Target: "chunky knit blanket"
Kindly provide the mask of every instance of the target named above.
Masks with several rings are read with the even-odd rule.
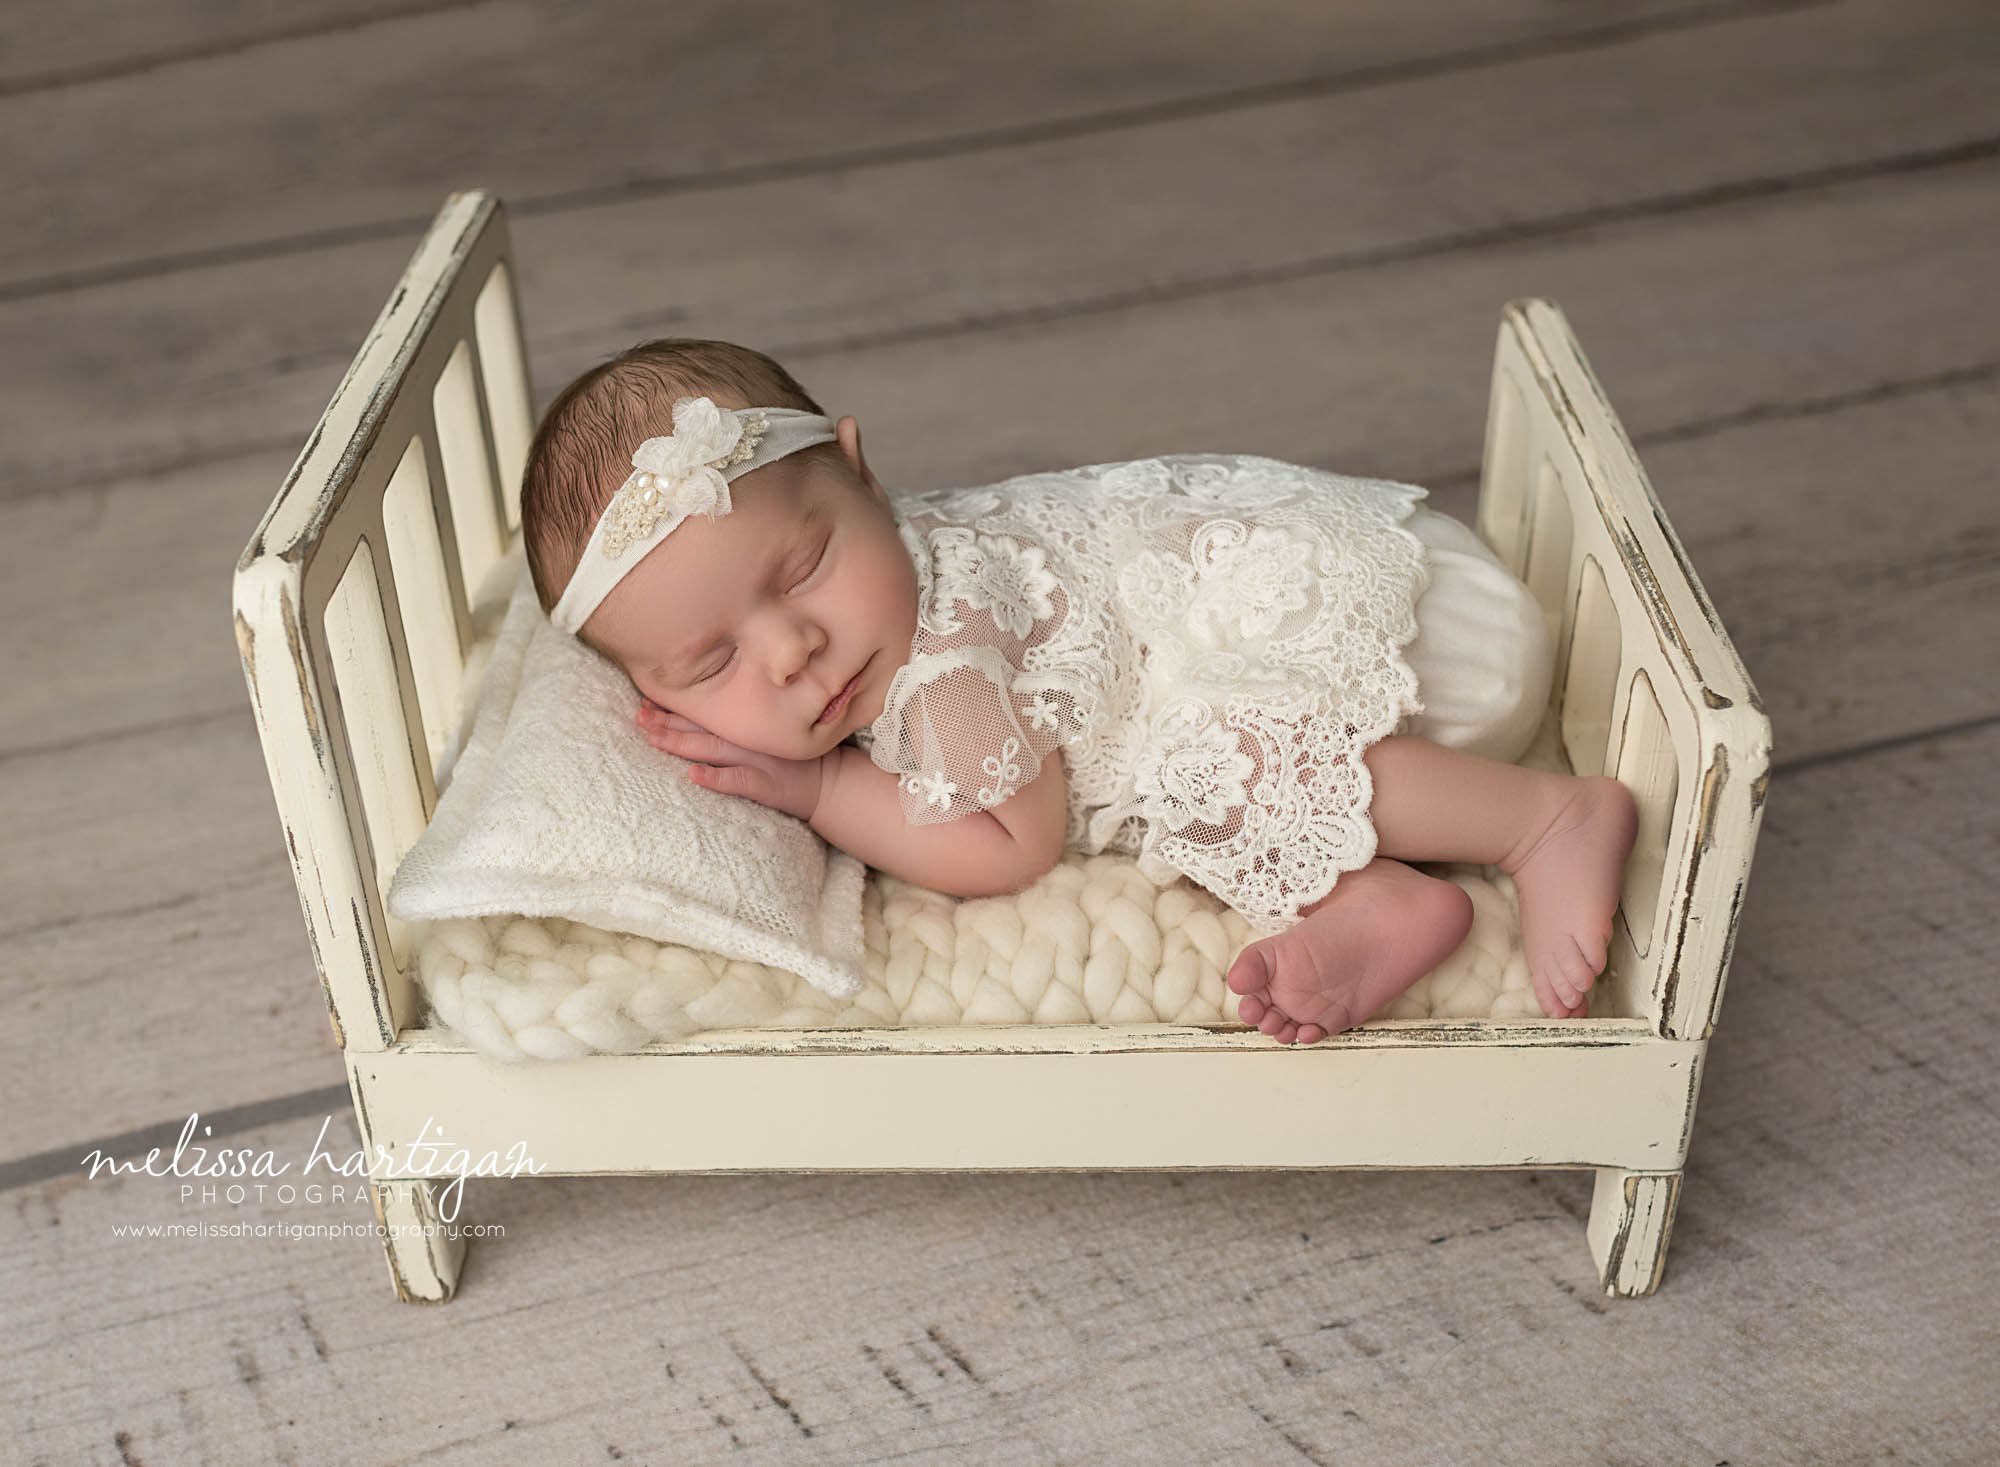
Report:
[[[483,918],[416,924],[417,973],[438,1021],[496,1060],[568,1059],[594,1052],[620,1052],[713,1030],[1098,1023],[1152,1023],[1238,1027],[1236,999],[1222,980],[1235,954],[1257,936],[1237,914],[1190,881],[1158,886],[1128,857],[1070,855],[1026,891],[1003,897],[956,900],[871,871],[864,893],[865,986],[855,998],[834,999],[787,971],[596,929],[562,919]],[[1377,1018],[1539,1017],[1521,952],[1514,884],[1495,868],[1459,865],[1428,868],[1464,887],[1474,899],[1475,921],[1465,943]]]

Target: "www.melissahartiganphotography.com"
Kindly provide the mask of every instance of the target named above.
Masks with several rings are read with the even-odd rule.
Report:
[[[504,1237],[504,1224],[411,1223],[386,1225],[373,1220],[357,1222],[303,1222],[247,1220],[154,1224],[112,1224],[112,1237],[154,1239],[179,1237],[200,1239],[255,1237],[306,1238],[420,1236],[439,1234],[459,1238]]]

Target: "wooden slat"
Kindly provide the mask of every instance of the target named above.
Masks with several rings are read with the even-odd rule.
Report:
[[[528,318],[543,391],[640,335],[686,333],[741,339],[812,365],[843,345],[1202,290],[1345,261],[1362,264],[1663,209],[1742,184],[1780,191],[1833,165],[1930,154],[2000,132],[2000,87],[1974,84],[1984,59],[1949,5],[1912,24],[1900,0],[1854,0],[1835,8],[1790,9],[1728,27],[1725,45],[1708,28],[1640,36],[1618,45],[1381,84],[935,157],[901,158],[660,197],[624,198],[516,218]],[[251,258],[81,292],[0,303],[0,496],[122,476],[141,468],[295,440],[317,415],[430,212],[467,174],[440,170],[394,237]],[[76,431],[76,404],[89,403],[89,431]],[[508,178],[480,176],[520,204]],[[1050,228],[1050,199],[1061,199],[1061,228]],[[601,162],[618,154],[593,145],[583,156]],[[1483,315],[1520,291],[1502,287]]]
[[[0,975],[0,1073],[7,1075],[11,1103],[0,1115],[0,1158],[12,1160],[125,1129],[343,1082],[343,1061],[318,987],[291,873],[281,851],[274,813],[255,820],[231,819],[214,827],[259,860],[256,873],[233,880],[219,876],[180,896],[0,936],[5,966]],[[244,782],[262,774],[246,761],[234,766]],[[79,1054],[90,1052],[87,1084],[79,1081]]]
[[[283,853],[269,786],[249,777],[262,762],[248,705],[228,715],[48,754],[31,754],[0,762],[0,889],[6,892],[0,940],[13,940],[120,911],[167,907],[208,888],[241,887],[258,880]]]
[[[249,530],[263,514],[298,449],[290,449],[167,476],[105,485],[101,490],[40,497],[0,507],[0,659],[10,681],[0,705],[0,777],[25,752],[201,720],[249,714],[234,639],[230,634],[227,586]],[[84,563],[94,568],[87,581],[71,569]]]
[[[1022,12],[973,6],[944,25],[922,0],[872,6],[866,24],[790,0],[710,0],[662,7],[596,0],[553,6],[497,0],[474,11],[434,13],[260,48],[249,63],[230,53],[81,86],[0,100],[0,117],[15,136],[37,138],[36,166],[7,174],[14,227],[0,241],[0,282],[55,279],[204,251],[429,218],[440,192],[474,182],[514,197],[624,191],[636,180],[699,177],[837,153],[866,155],[1212,99],[1216,94],[1397,68],[1456,55],[1489,65],[1597,28],[1628,36],[1664,12],[1704,28],[1773,6],[1665,3],[1558,10],[1524,0],[1466,10],[1452,0],[1373,0],[1332,9],[1266,0],[1175,17],[1058,5]]]
[[[1990,468],[2000,433],[2000,376],[1981,381],[1827,416],[1773,422],[1754,430],[1752,453],[1730,453],[1730,436],[1650,452],[1647,459],[1667,463],[1676,523],[1687,505],[1699,530],[1687,547],[1760,692],[1775,730],[1776,764],[1999,715],[2000,555],[1992,506],[1974,487]],[[1895,548],[1910,517],[1929,517],[1922,541]]]
[[[464,8],[471,0],[287,0],[282,7],[250,0],[13,0],[0,10],[0,99],[23,90],[43,90],[103,80],[341,30],[355,29],[409,14]]]

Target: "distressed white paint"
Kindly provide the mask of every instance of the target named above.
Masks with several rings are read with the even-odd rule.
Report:
[[[1509,305],[1500,331],[1478,515],[1479,532],[1535,590],[1559,635],[1553,701],[1571,766],[1581,773],[1613,772],[1632,789],[1641,806],[1641,831],[1665,840],[1634,853],[1607,974],[1610,1012],[1648,1017],[1669,1037],[1700,1040],[1712,1032],[1761,813],[1770,754],[1770,727],[1750,680],[1615,415],[1559,311],[1552,303],[1529,300]],[[1656,885],[1645,901],[1634,900],[1634,880],[1656,872]],[[1650,916],[1649,930],[1635,934],[1629,922],[1635,909]],[[1544,537],[1561,547],[1560,559],[1541,552]]]
[[[1256,1030],[1095,1030],[1106,1045],[1079,1051],[1063,1026],[1047,1026],[1034,1046],[1010,1044],[1023,1030],[915,1030],[928,1043],[860,1053],[835,1030],[734,1052],[605,1054],[575,1061],[505,1065],[424,1039],[350,1057],[352,1086],[366,1097],[363,1144],[395,1156],[451,1096],[446,1141],[476,1157],[518,1144],[554,1171],[587,1173],[1086,1168],[1183,1169],[1613,1164],[1654,1171],[1678,1169],[1684,1156],[1703,1046],[1661,1042],[1630,1021],[1602,1021],[1584,1044],[1547,1030],[1527,1043],[1470,1021],[1449,1037],[1422,1029],[1350,1045],[1278,1046]],[[1579,1097],[1616,1095],[1618,1104],[1578,1104]],[[1464,1104],[1466,1096],[1505,1097],[1505,1104]]]
[[[1601,1168],[1596,1173],[1587,1238],[1607,1294],[1640,1297],[1654,1292],[1663,1271],[1666,1247],[1682,1180],[1681,1171],[1654,1172]]]
[[[393,1284],[400,1299],[406,1302],[446,1303],[454,1292],[467,1245],[464,1239],[441,1213],[439,1194],[443,1189],[428,1180],[369,1181],[370,1201],[382,1233]]]
[[[475,1154],[520,1143],[548,1171],[1581,1165],[1600,1168],[1589,1238],[1608,1292],[1641,1295],[1655,1287],[1762,802],[1770,731],[1747,678],[1560,312],[1546,301],[1511,303],[1500,327],[1478,526],[1536,590],[1560,636],[1553,705],[1573,767],[1615,771],[1633,787],[1658,846],[1635,859],[1617,937],[1591,1020],[1373,1025],[1298,1050],[1251,1032],[1157,1026],[739,1033],[556,1064],[500,1067],[418,1028],[418,997],[385,921],[379,883],[414,838],[406,820],[375,829],[366,813],[406,806],[412,782],[426,820],[435,803],[433,699],[459,696],[436,650],[469,646],[467,581],[518,521],[513,490],[485,470],[519,463],[530,425],[518,402],[528,383],[498,202],[474,192],[449,199],[237,568],[238,640],[316,959],[368,1142],[403,1157],[425,1122]],[[459,1245],[403,1238],[388,1245],[399,1296],[445,1299],[456,1277]],[[384,499],[412,444],[419,444],[437,534],[384,538]],[[378,1207],[419,1219],[435,1214],[437,1184],[388,1167],[376,1178]],[[375,574],[381,617],[332,604],[358,553]],[[701,1116],[688,1135],[620,1117]],[[417,572],[405,564],[410,547],[434,545],[442,563]],[[1287,1118],[1246,1129],[1246,1113]],[[336,630],[367,625],[365,646]]]

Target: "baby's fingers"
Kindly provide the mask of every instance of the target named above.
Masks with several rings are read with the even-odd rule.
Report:
[[[766,792],[763,772],[752,767],[740,765],[714,765],[695,763],[690,766],[688,773],[690,779],[701,786],[724,794],[746,798],[762,803]]]
[[[651,728],[668,728],[696,732],[707,732],[703,727],[682,715],[675,713],[647,700],[643,700],[634,718],[640,725]]]
[[[692,727],[673,727],[655,723],[648,726],[647,740],[653,747],[690,760],[705,763],[732,763],[743,751],[717,736]]]

